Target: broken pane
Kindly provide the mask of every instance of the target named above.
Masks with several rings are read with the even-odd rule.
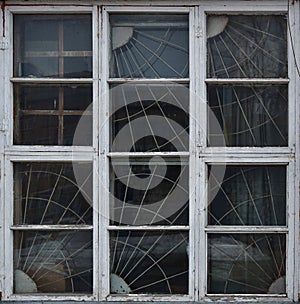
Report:
[[[282,234],[210,234],[208,237],[208,293],[221,294],[286,294],[286,275],[286,236]]]
[[[113,86],[110,91],[111,107],[111,150],[122,152],[165,152],[188,151],[189,147],[189,91],[187,87],[182,85],[149,85],[142,84],[132,85],[125,85]]]
[[[211,111],[210,114],[215,116],[209,122],[209,146],[219,146],[222,139],[225,139],[226,146],[255,146],[259,147],[274,146],[288,146],[288,87],[283,85],[263,86],[254,85],[250,86],[208,85],[208,97],[209,107]],[[216,125],[218,121],[219,125]]]
[[[147,232],[119,231],[111,233],[110,250],[110,267],[111,271],[110,278],[110,292],[113,294],[188,294],[188,232]]]
[[[31,163],[16,163],[14,167],[14,224],[21,224],[54,225],[63,224],[92,224],[92,168],[90,163],[41,163],[33,162]]]
[[[209,183],[209,212],[208,221],[210,225],[257,225],[282,226],[286,225],[286,166],[239,166],[227,165],[222,180],[217,176],[213,175],[213,171],[217,172],[215,166],[210,166],[210,170]]]
[[[119,14],[110,16],[111,30],[111,64],[110,77],[134,78],[187,78],[189,74],[189,42],[188,15],[173,15],[149,14],[145,15],[137,14]]]
[[[122,159],[113,159],[111,162],[111,211],[110,216],[111,222],[115,225],[188,225],[188,214],[189,210],[188,203],[189,198],[188,189],[188,180],[189,172],[187,159],[178,158],[164,158],[160,157],[146,158],[136,158],[130,157],[130,160]]]
[[[47,232],[25,231],[14,231],[14,293],[92,293],[93,282],[92,279],[93,268],[92,259],[92,232],[86,231],[65,231]]]
[[[207,47],[208,77],[217,78],[267,78],[278,77],[287,78],[287,23],[286,16],[278,15],[274,16],[266,15],[257,16],[241,15],[210,15],[207,19]]]

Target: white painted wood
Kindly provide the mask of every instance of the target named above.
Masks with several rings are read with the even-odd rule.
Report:
[[[284,226],[207,226],[205,229],[206,232],[213,233],[225,233],[223,234],[230,233],[243,233],[247,232],[252,233],[285,233],[289,232],[289,228]]]
[[[191,154],[188,152],[111,152],[107,153],[107,156],[113,158],[127,158],[128,156],[139,157],[152,157],[156,156],[169,157],[176,157],[180,156],[185,157],[187,157]]]
[[[18,6],[18,3],[16,3],[16,6],[11,6],[11,5],[7,7],[7,10],[12,13],[17,14],[32,13],[36,14],[41,13],[66,13],[88,13],[92,12],[93,8],[91,4],[84,4],[76,5],[70,5],[70,1],[67,6],[62,4],[58,6],[53,5],[53,1],[43,1],[45,2],[40,2],[40,5],[37,5],[37,2],[32,2],[30,6],[30,4]],[[20,4],[23,1],[19,1]]]
[[[53,295],[47,294],[43,294],[39,293],[41,294],[13,294],[6,300],[9,301],[26,301],[30,302],[39,301],[69,301],[81,302],[92,301],[96,301],[97,299],[92,295],[85,295],[73,293],[65,294],[57,294]]]
[[[287,242],[288,251],[291,255],[287,255],[287,273],[289,274],[287,277],[287,293],[289,298],[295,301],[298,301],[298,286],[299,274],[298,270],[299,252],[299,162],[299,136],[299,100],[297,97],[299,82],[299,75],[297,70],[298,58],[296,57],[299,52],[299,35],[300,31],[299,12],[299,2],[292,4],[288,0],[288,18],[287,22],[288,36],[288,49],[289,71],[289,75],[291,82],[289,85],[289,146],[295,147],[295,159],[293,159],[288,167],[288,184],[287,192],[288,202],[288,218],[289,232]]]
[[[295,57],[292,58],[292,62],[290,64],[296,69],[295,78],[295,111],[294,115],[295,119],[295,171],[294,196],[294,209],[295,213],[294,222],[295,220],[294,227],[295,227],[294,234],[294,263],[293,280],[294,288],[293,301],[299,301],[300,287],[299,275],[300,267],[299,260],[300,254],[299,249],[300,251],[299,241],[300,243],[299,234],[299,195],[300,165],[299,161],[300,159],[300,140],[299,136],[300,126],[300,102],[299,104],[300,96],[300,71],[299,67],[300,49],[300,4],[298,0],[294,5],[290,5],[289,10],[289,14],[294,14],[293,18],[294,26],[294,32],[291,41],[292,46],[294,50]]]
[[[236,155],[222,156],[209,156],[203,157],[203,158],[207,164],[222,164],[226,165],[226,164],[230,165],[231,164],[240,165],[238,164],[247,165],[245,164],[253,165],[257,164],[258,165],[270,164],[279,165],[284,165],[288,164],[291,159],[291,157],[284,156],[278,155],[278,157],[275,157],[269,158],[265,155],[263,155],[256,157],[251,157],[251,155],[247,155],[242,157],[238,155],[234,154]]]
[[[11,230],[16,231],[29,231],[27,230],[36,231],[43,231],[60,230],[58,231],[67,230],[92,230],[94,226],[90,225],[12,225],[10,228]]]
[[[21,145],[19,146],[16,145],[6,148],[6,153],[9,154],[21,154],[36,153],[36,154],[40,153],[44,155],[44,154],[51,153],[72,153],[76,154],[81,153],[92,154],[96,152],[97,150],[95,146],[95,148],[86,146],[39,146],[37,145],[33,146],[29,146]]]
[[[228,79],[224,78],[208,78],[204,81],[208,84],[243,84],[247,85],[252,84],[263,84],[267,85],[274,84],[287,84],[291,81],[289,79],[281,78],[263,78],[265,79],[259,78],[250,78],[252,79],[246,78],[232,78]]]
[[[9,300],[10,296],[13,292],[13,259],[10,257],[13,257],[13,233],[10,227],[13,223],[13,190],[12,192],[13,184],[13,167],[11,162],[5,159],[5,173],[4,188],[5,194],[4,209],[5,215],[4,213],[5,218],[4,229],[4,259],[5,263],[4,266],[5,276],[3,294],[3,300]]]
[[[12,83],[37,84],[63,84],[79,83],[80,84],[91,84],[93,83],[93,79],[91,78],[63,78],[65,79],[59,78],[32,78],[26,77],[28,78],[22,77],[19,78],[13,77],[10,79]],[[96,56],[96,54],[95,54],[92,56]]]
[[[101,100],[100,107],[99,122],[100,120],[100,132],[99,149],[100,153],[99,164],[100,193],[99,194],[99,217],[101,233],[99,235],[99,244],[101,244],[100,253],[100,261],[99,265],[100,269],[100,281],[99,300],[105,300],[109,294],[110,286],[110,276],[109,233],[107,228],[109,224],[109,205],[110,201],[109,184],[109,159],[106,154],[109,153],[109,84],[106,82],[109,77],[109,62],[110,58],[109,53],[110,32],[109,23],[109,16],[105,6],[101,8],[101,21],[100,34],[101,44],[99,44],[99,48],[101,55],[101,72],[100,77],[101,81],[100,86],[100,96],[99,100]]]
[[[206,248],[207,246],[205,230],[206,219],[207,185],[207,177],[206,166],[203,158],[199,158],[207,144],[207,107],[206,86],[205,82],[206,76],[206,14],[200,5],[197,14],[197,24],[196,22],[198,36],[196,40],[196,65],[200,67],[197,69],[196,86],[196,105],[197,109],[196,113],[197,117],[196,121],[197,123],[197,156],[199,159],[197,166],[197,181],[196,188],[197,198],[196,202],[197,210],[197,232],[198,236],[197,240],[198,246],[195,250],[197,261],[198,259],[198,272],[196,273],[198,282],[198,294],[196,300],[202,301],[206,292],[206,282],[207,278],[206,265]]]
[[[190,8],[186,7],[169,7],[171,6],[162,7],[148,6],[150,5],[147,6],[130,7],[126,6],[106,6],[105,8],[106,12],[111,13],[140,13],[138,12],[145,13],[188,13]]]
[[[114,301],[121,302],[125,301],[132,302],[157,302],[155,301],[160,302],[160,301],[167,302],[181,302],[192,301],[191,297],[187,295],[175,295],[177,294],[171,295],[159,295],[139,294],[119,295],[112,295],[114,294],[110,295],[105,299],[108,301]]]
[[[99,75],[100,71],[99,46],[99,40],[100,24],[99,11],[98,6],[94,5],[93,7],[92,18],[93,47],[93,146],[95,153],[93,157],[93,228],[94,226],[93,233],[93,294],[95,299],[99,299],[99,291],[101,287],[99,278],[101,277],[100,274],[99,263],[101,258],[99,254],[100,245],[99,242],[99,229],[96,228],[99,227],[99,167],[99,99]]]
[[[225,155],[234,154],[245,155],[249,154],[254,156],[258,154],[273,155],[294,155],[295,149],[295,147],[291,146],[293,147],[211,147],[203,148],[202,150],[202,154],[205,155],[216,155],[221,154]]]
[[[287,4],[285,0],[247,1],[239,0],[223,1],[219,0],[165,1],[152,0],[128,1],[121,0],[87,1],[56,0],[52,1],[26,1],[26,6],[6,6],[6,29],[8,48],[0,51],[0,122],[3,114],[9,130],[0,130],[0,204],[0,229],[0,247],[4,248],[0,254],[0,290],[2,282],[4,300],[12,300],[45,301],[54,299],[59,301],[68,300],[83,301],[91,300],[134,301],[222,301],[278,301],[297,300],[300,290],[298,281],[299,265],[299,150],[299,114],[300,86],[299,76],[296,72],[291,44],[292,40],[297,54],[300,59],[300,49],[299,4],[298,0],[290,13],[291,33],[289,40],[289,79],[206,79],[206,24],[205,17],[206,13],[261,14],[280,13],[287,12]],[[190,109],[192,116],[190,124],[190,152],[162,153],[127,153],[109,152],[109,84],[126,83],[190,83]],[[127,157],[129,154],[136,157],[147,156],[180,156],[189,157],[190,165],[189,181],[190,195],[190,226],[125,227],[109,226],[109,159]],[[190,79],[121,79],[109,78],[109,34],[108,13],[135,13],[190,13]],[[94,248],[94,277],[93,295],[12,295],[12,230],[25,230],[57,230],[62,229],[93,230]],[[12,13],[93,13],[93,78],[82,79],[12,78]],[[80,227],[62,226],[14,226],[12,222],[13,188],[13,179],[12,166],[13,162],[38,161],[75,161],[93,161],[93,186],[94,217],[93,226]],[[206,97],[206,84],[289,84],[289,146],[270,148],[206,147],[207,130]],[[157,295],[109,295],[109,231],[128,230],[189,230],[190,245],[189,286],[189,295]],[[13,124],[12,119],[12,87],[14,83],[50,84],[85,83],[93,83],[94,110],[93,117],[93,147],[13,146],[12,141]],[[207,200],[207,164],[227,164],[288,165],[288,227],[240,227],[236,226],[226,227],[207,226],[206,204]],[[212,233],[285,233],[287,237],[288,258],[287,263],[287,298],[282,295],[206,295],[207,263],[207,234]],[[15,0],[16,5],[24,1]]]
[[[167,78],[151,79],[127,78],[109,78],[107,81],[110,83],[124,83],[137,84],[141,83],[154,84],[159,84],[164,83],[172,85],[173,84],[175,85],[179,83],[182,84],[184,84],[189,83],[190,79],[188,78],[183,78],[179,79],[175,78]]]
[[[287,236],[287,242],[286,246],[287,250],[286,261],[286,289],[287,295],[289,299],[293,300],[294,296],[294,277],[296,270],[295,263],[294,265],[295,259],[295,253],[294,255],[295,249],[294,237],[295,229],[295,215],[299,216],[299,210],[295,211],[295,181],[296,183],[295,176],[295,163],[293,159],[287,168],[287,222],[289,230]]]
[[[63,153],[65,154],[59,153],[30,153],[26,154],[22,153],[23,154],[8,154],[6,155],[9,160],[13,162],[67,162],[92,162],[93,160],[93,154],[79,153],[78,154],[72,153]]]
[[[107,229],[111,231],[119,231],[117,230],[124,231],[145,231],[143,230],[152,231],[157,231],[161,230],[168,231],[185,231],[190,229],[190,226],[162,226],[158,225],[156,226],[108,226]]]
[[[196,209],[197,211],[196,202],[197,193],[196,191],[197,169],[197,157],[196,153],[197,145],[197,126],[196,121],[193,116],[196,115],[197,108],[195,100],[196,82],[196,76],[197,72],[196,63],[196,46],[197,42],[195,38],[196,32],[196,25],[198,21],[197,14],[198,8],[191,8],[189,14],[189,77],[190,81],[189,86],[189,111],[190,115],[189,126],[189,155],[190,153],[189,162],[189,228],[189,252],[188,256],[189,260],[189,294],[193,300],[197,297],[198,281],[195,277],[198,267],[198,258],[195,249],[197,246],[197,234],[195,229],[190,229],[190,227],[196,227]]]

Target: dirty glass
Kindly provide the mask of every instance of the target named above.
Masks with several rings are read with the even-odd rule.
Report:
[[[188,15],[173,15],[151,14],[144,15],[134,14],[112,14],[110,17],[111,31],[111,50],[110,77],[133,78],[187,78],[189,74],[189,52]]]
[[[258,147],[275,146],[288,146],[288,87],[283,85],[261,86],[255,85],[251,86],[225,85],[208,85],[209,119],[209,136],[208,140],[210,146],[219,146],[224,138],[226,146],[254,146]]]
[[[286,236],[282,234],[210,234],[208,237],[208,293],[221,294],[286,294]]]
[[[15,163],[14,168],[14,224],[46,225],[73,224],[73,225],[92,224],[92,167],[90,163],[65,163],[33,162],[29,163],[26,162],[22,163]]]
[[[150,85],[142,84],[132,85],[125,84],[111,87],[110,94],[110,127],[110,139],[111,151],[126,152],[164,152],[189,151],[189,90],[186,86],[173,84],[175,85]]]
[[[92,232],[88,231],[57,231],[53,232],[37,231],[14,231],[14,292],[19,294],[22,293],[30,294],[41,293],[92,293],[92,288],[93,284],[92,277],[93,270],[92,237]]]
[[[189,172],[187,159],[183,159],[179,157],[172,157],[135,158],[131,157],[127,160],[121,159],[113,159],[111,162],[111,185],[110,194],[111,200],[110,205],[110,217],[112,224],[117,225],[188,225],[188,214],[189,210],[188,205],[189,198],[188,189],[188,182]]]
[[[110,244],[110,292],[113,294],[177,294],[188,294],[188,232],[151,232],[141,231],[137,232],[131,231],[120,231],[111,233]]]
[[[92,85],[15,85],[14,120],[14,144],[31,145],[92,145]]]
[[[215,165],[208,167],[211,173],[209,176],[209,192],[208,223],[211,225],[232,225],[285,226],[286,224],[286,166],[273,165],[255,166],[254,165],[240,166],[227,165],[222,180],[218,174],[214,174],[213,171],[218,172]]]
[[[61,15],[55,14],[51,15],[14,15],[14,77],[29,77],[33,78],[40,77],[62,77],[73,78],[92,77],[92,20],[91,16],[86,14],[71,15]]]
[[[277,15],[278,16],[262,15],[251,16],[243,15],[209,15],[207,21],[207,73],[208,77],[217,78],[272,78],[274,77],[287,78],[287,21],[285,16]]]

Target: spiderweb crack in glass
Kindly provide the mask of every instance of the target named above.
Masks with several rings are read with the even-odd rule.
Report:
[[[24,231],[20,230],[14,232],[14,267],[15,293],[57,293],[61,292],[92,293],[92,232],[86,231],[65,230],[63,229],[55,231]],[[14,215],[14,223],[20,225],[56,225],[69,224],[81,226],[92,223],[92,198],[88,196],[91,192],[85,194],[82,186],[92,178],[91,167],[89,163],[81,163],[76,165],[81,168],[82,176],[85,172],[85,180],[80,186],[75,179],[72,163],[39,163],[18,163],[14,164],[15,174],[14,194],[15,198]],[[24,284],[25,278],[30,279],[32,284]]]
[[[269,78],[276,77],[283,78],[287,77],[287,32],[286,17],[278,15],[274,16],[263,15],[249,16],[245,15],[241,16],[227,15],[228,22],[224,30],[218,35],[212,37],[207,40],[207,49],[208,77],[219,78]]]

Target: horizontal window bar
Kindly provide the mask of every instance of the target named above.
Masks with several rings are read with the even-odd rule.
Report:
[[[181,156],[183,157],[187,157],[191,154],[188,152],[111,152],[107,154],[108,157],[115,158],[120,158],[125,157],[123,158],[132,157],[149,157],[154,156],[173,157]]]
[[[211,233],[287,233],[289,229],[287,227],[281,226],[207,226],[205,229],[206,232]]]
[[[289,79],[281,78],[229,78],[231,79],[223,78],[210,78],[205,80],[205,82],[209,84],[230,84],[234,83],[243,84],[287,84],[289,83]]]
[[[20,110],[20,113],[26,115],[78,115],[76,116],[92,115],[92,113],[91,111],[65,110],[60,111],[58,110]]]
[[[32,84],[36,83],[47,84],[53,84],[78,83],[92,83],[94,79],[90,78],[44,78],[40,78],[20,77],[14,77],[10,79],[12,81],[10,82],[17,83]]]
[[[184,230],[188,230],[191,228],[188,226],[182,226],[176,225],[178,226],[108,226],[107,229],[113,231],[123,230],[124,231],[132,231],[130,230],[138,231],[136,230],[143,231],[145,230],[150,231],[156,231],[163,230],[170,231],[168,230],[175,231]]]
[[[189,83],[190,79],[188,78],[160,78],[156,79],[144,78],[109,78],[107,81],[110,83],[122,83],[126,82],[133,83],[140,83],[144,84],[155,83]]]
[[[56,57],[60,56],[65,57],[79,57],[92,56],[93,52],[91,51],[64,51],[60,52],[56,51],[52,51],[38,52],[33,51],[29,52],[25,52],[25,56],[23,57]]]
[[[9,228],[12,230],[22,230],[20,231],[29,230],[33,230],[37,231],[44,230],[51,230],[49,231],[56,230],[92,230],[94,226],[90,225],[14,225]]]

